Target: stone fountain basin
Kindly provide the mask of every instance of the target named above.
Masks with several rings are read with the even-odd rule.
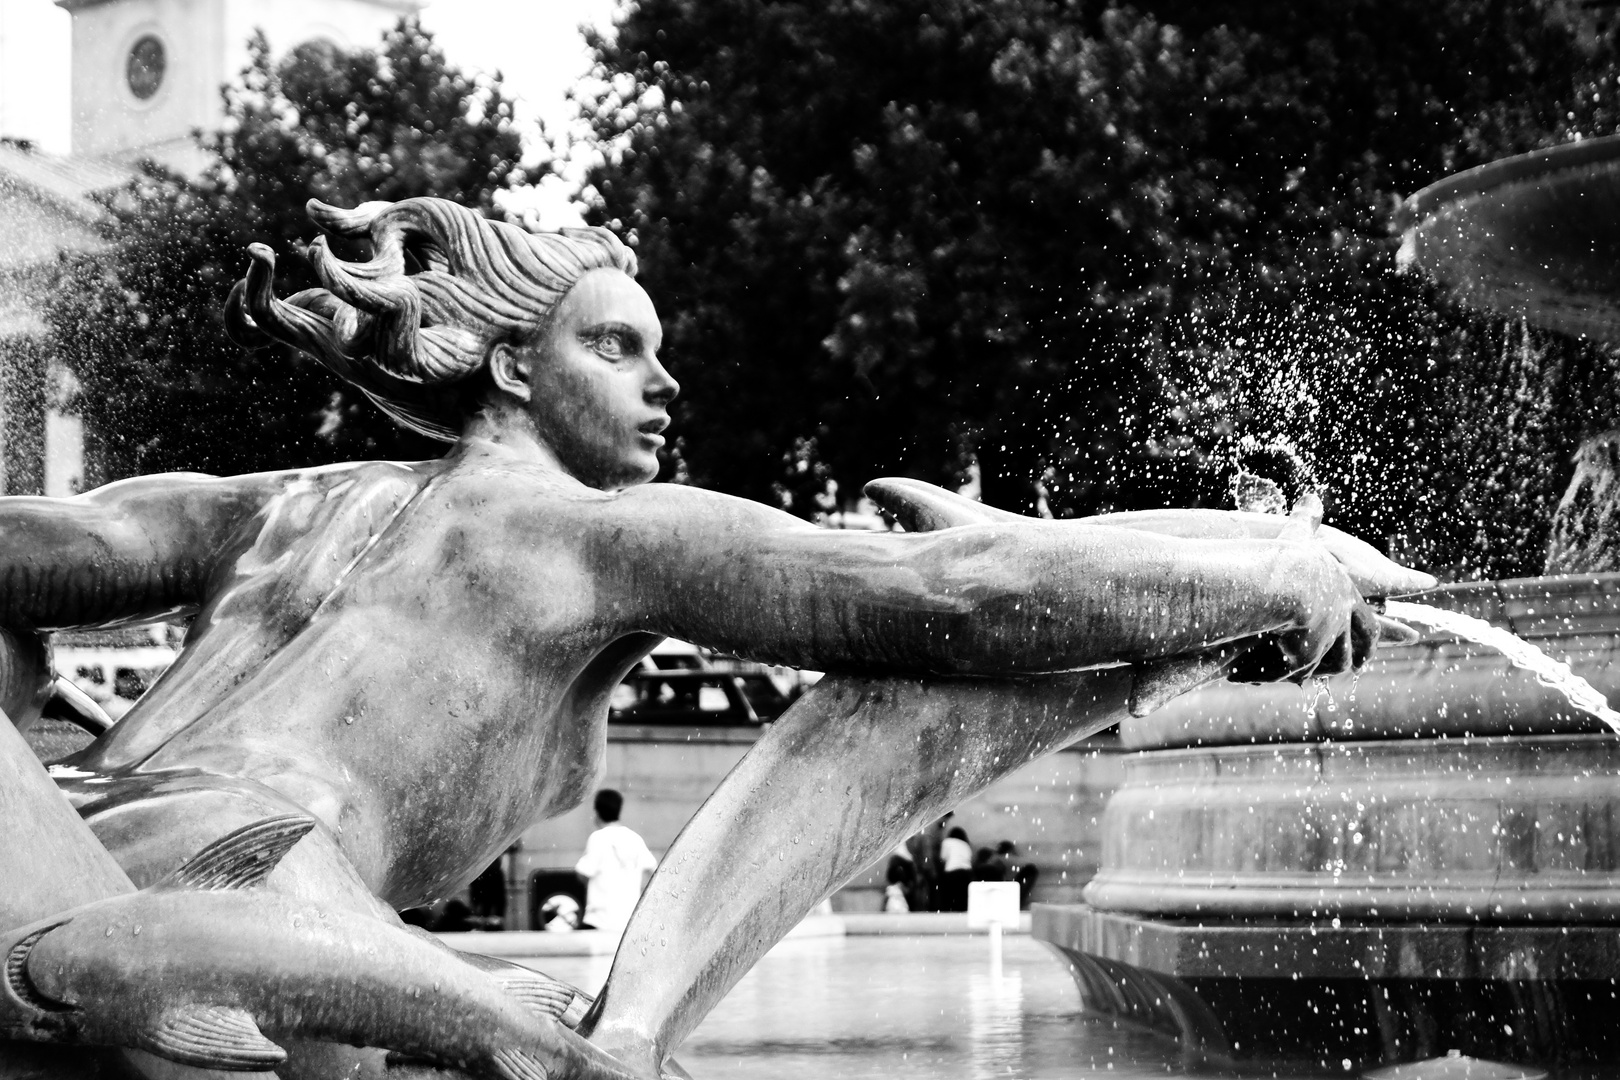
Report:
[[[1140,752],[1125,761],[1125,781],[1104,810],[1101,870],[1083,894],[1092,910],[1152,916],[1572,924],[1620,922],[1620,738],[1495,653],[1431,633],[1415,645],[1386,650],[1356,678],[1335,679],[1328,693],[1291,687],[1211,686],[1121,727],[1122,743]],[[1462,610],[1514,631],[1570,665],[1606,694],[1620,696],[1620,574],[1469,583],[1443,588],[1421,600]]]
[[[1548,328],[1607,341],[1620,340],[1620,135],[1573,143],[1497,161],[1451,176],[1413,195],[1403,203],[1398,220],[1405,233],[1398,261],[1403,268],[1418,267],[1438,280],[1465,304],[1527,319]]]
[[[1186,1067],[1226,1069],[1242,1062],[1339,1073],[1438,1056],[1452,1049],[1494,1060],[1564,1064],[1620,1061],[1613,1017],[1620,997],[1620,740],[1499,655],[1434,632],[1410,647],[1386,649],[1355,679],[1335,680],[1330,693],[1305,695],[1298,687],[1211,686],[1121,726],[1126,778],[1103,810],[1101,870],[1084,891],[1084,905],[1035,905],[1033,932],[1069,966],[1086,1010],[1176,1037]],[[1620,696],[1620,574],[1451,585],[1421,599],[1509,628],[1573,667],[1606,694]]]
[[[1083,894],[1093,909],[1165,916],[1583,923],[1620,921],[1620,743],[1607,736],[1555,736],[1422,740],[1154,751],[1127,762],[1125,783],[1105,807],[1102,868]]]

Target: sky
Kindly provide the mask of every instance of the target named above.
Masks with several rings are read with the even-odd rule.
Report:
[[[579,27],[584,24],[608,27],[618,6],[617,0],[433,0],[422,9],[423,24],[432,30],[451,61],[463,67],[502,72],[509,91],[519,99],[519,117],[526,122],[543,119],[549,128],[564,128],[571,118],[565,93],[589,71],[590,62]],[[0,0],[0,135],[27,138],[50,152],[68,153],[70,122],[70,17],[50,0]],[[578,216],[568,205],[569,184],[560,180],[518,202],[517,209],[533,205],[545,225],[569,224]]]

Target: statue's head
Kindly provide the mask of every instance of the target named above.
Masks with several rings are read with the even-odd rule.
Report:
[[[655,358],[662,335],[652,303],[635,280],[636,256],[609,231],[595,227],[533,233],[441,199],[417,198],[344,210],[311,200],[307,212],[326,234],[370,238],[373,258],[352,264],[334,257],[323,235],[309,245],[308,256],[324,286],[278,300],[272,290],[274,255],[265,245],[252,245],[250,271],[227,300],[226,325],[233,339],[250,348],[282,341],[310,354],[368,395],[397,422],[433,437],[452,442],[479,413],[523,417],[570,471],[595,487],[620,487],[652,478],[668,403],[679,389]]]

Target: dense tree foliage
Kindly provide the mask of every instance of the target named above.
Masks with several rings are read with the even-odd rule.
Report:
[[[139,183],[112,202],[118,221],[112,258],[73,264],[49,316],[57,346],[82,384],[78,402],[91,436],[94,480],[168,469],[232,472],[304,465],[364,456],[416,456],[435,452],[433,444],[403,432],[318,365],[284,348],[249,354],[224,338],[220,310],[230,284],[245,272],[247,243],[268,242],[278,251],[283,293],[317,284],[297,253],[314,232],[302,208],[311,196],[344,205],[433,194],[491,211],[497,190],[528,178],[510,103],[498,79],[473,78],[449,64],[428,33],[409,20],[385,35],[378,50],[341,51],[326,43],[306,44],[278,62],[258,37],[240,82],[225,89],[225,130],[201,137],[217,163],[193,182],[151,166]]]
[[[1539,0],[1357,0],[1318,6],[1270,0],[1145,0],[1135,6],[1064,0],[640,0],[595,47],[607,90],[587,107],[607,157],[591,176],[600,217],[629,231],[644,257],[643,280],[665,313],[671,366],[683,383],[676,465],[700,482],[811,511],[829,479],[846,492],[869,476],[898,472],[951,483],[976,460],[987,501],[1028,510],[1042,488],[1057,513],[1220,499],[1233,450],[1243,438],[1294,442],[1328,486],[1334,516],[1375,540],[1408,533],[1422,561],[1466,573],[1535,570],[1546,511],[1574,438],[1612,419],[1607,359],[1591,350],[1488,325],[1436,302],[1419,279],[1393,275],[1397,199],[1459,168],[1568,137],[1609,131],[1611,43]],[[1579,389],[1583,411],[1544,396]]]

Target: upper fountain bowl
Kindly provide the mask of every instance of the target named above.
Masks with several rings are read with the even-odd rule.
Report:
[[[1416,193],[1402,204],[1397,220],[1404,233],[1398,262],[1403,269],[1415,267],[1436,278],[1464,303],[1523,318],[1538,326],[1608,342],[1620,342],[1620,135],[1578,142],[1497,161],[1453,175]]]

